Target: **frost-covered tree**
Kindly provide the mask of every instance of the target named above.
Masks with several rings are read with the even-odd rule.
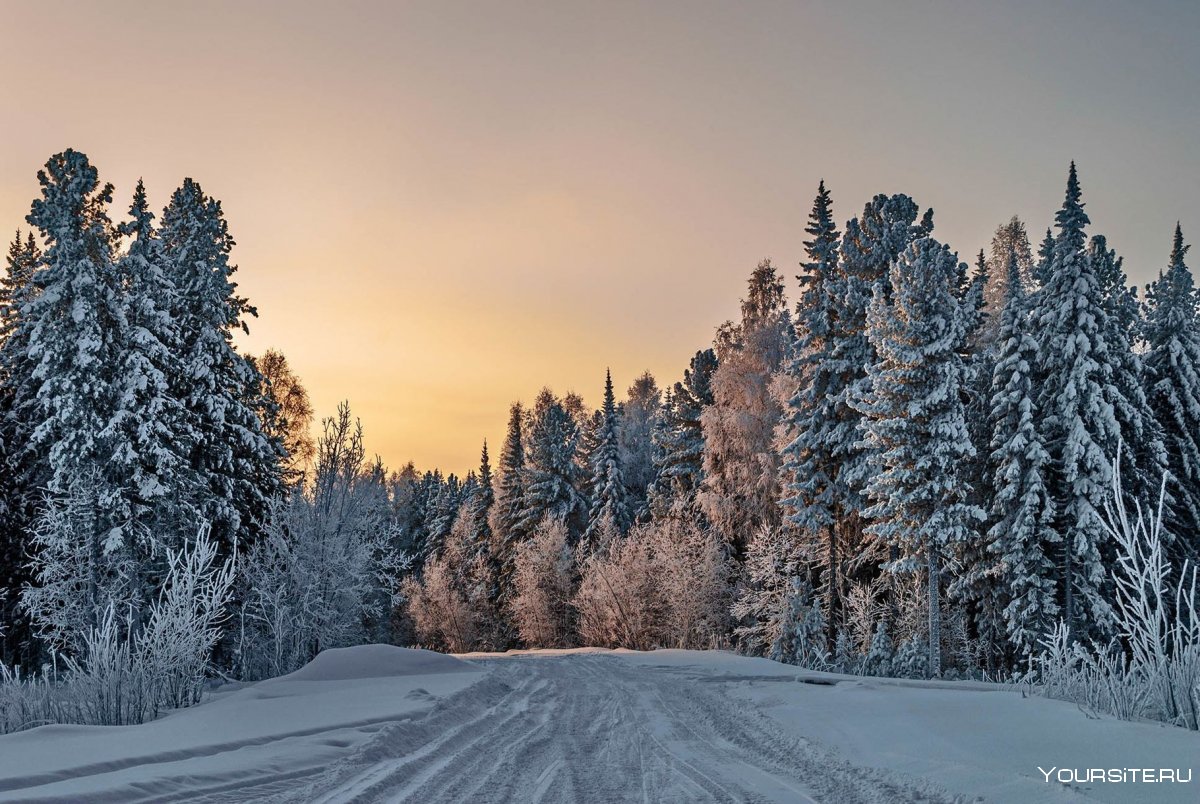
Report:
[[[1145,387],[1148,400],[1164,434],[1170,497],[1164,516],[1166,533],[1175,536],[1169,548],[1179,567],[1184,559],[1195,561],[1200,555],[1200,320],[1197,316],[1198,297],[1191,272],[1185,261],[1189,246],[1184,243],[1181,227],[1177,223],[1167,269],[1147,288],[1144,334],[1147,346],[1145,357]]]
[[[641,518],[645,515],[649,489],[655,478],[654,451],[652,432],[662,404],[662,396],[654,377],[647,371],[637,378],[627,391],[627,398],[621,403],[618,418],[617,437],[622,478],[626,488],[626,497],[631,516]]]
[[[847,509],[859,518],[867,505],[864,489],[874,471],[870,450],[860,437],[860,401],[869,394],[871,381],[866,368],[876,362],[875,348],[868,334],[868,309],[876,295],[886,300],[890,297],[890,267],[910,243],[931,233],[933,229],[933,212],[928,209],[918,220],[919,208],[911,198],[903,194],[889,195],[878,194],[866,204],[860,216],[847,222],[840,246],[840,266],[834,292],[840,303],[837,313],[838,329],[833,337],[832,360],[847,375],[839,381],[836,420],[839,426],[830,431],[829,436],[834,442],[835,454],[841,458],[841,480],[849,495]],[[850,523],[861,528],[861,523]]]
[[[845,384],[857,368],[845,366],[835,355],[840,331],[838,285],[840,235],[833,220],[830,195],[821,181],[806,230],[804,274],[798,277],[802,288],[795,319],[797,339],[792,358],[781,378],[781,391],[794,390],[786,400],[779,434],[783,464],[784,487],[781,502],[789,521],[810,544],[809,553],[820,558],[816,573],[830,629],[828,640],[835,639],[832,626],[838,621],[843,584],[841,543],[845,540],[842,530],[848,519],[847,502],[853,497],[841,473],[844,422],[839,420],[839,398],[846,389]]]
[[[1110,400],[1113,371],[1108,337],[1112,326],[1093,262],[1087,258],[1085,227],[1090,221],[1084,211],[1076,169],[1071,163],[1064,204],[1056,216],[1057,234],[1044,266],[1043,286],[1036,295],[1031,329],[1039,338],[1039,370],[1042,382],[1038,404],[1041,436],[1051,460],[1047,481],[1056,512],[1055,527],[1061,539],[1057,576],[1060,613],[1074,639],[1106,631],[1112,614],[1101,590],[1104,579],[1100,548],[1104,528],[1100,515],[1111,478],[1109,456],[1115,454],[1121,431]]]
[[[110,449],[109,467],[115,474],[121,500],[120,511],[127,534],[126,539],[139,553],[138,562],[146,565],[164,546],[178,549],[195,528],[197,493],[195,475],[189,463],[195,436],[181,400],[173,393],[172,380],[182,373],[179,324],[170,314],[178,293],[165,263],[142,181],[138,181],[129,210],[129,219],[118,230],[130,242],[116,264],[124,326],[117,343],[114,408],[105,433]],[[141,571],[154,572],[148,565]]]
[[[527,646],[548,648],[569,647],[575,644],[575,612],[571,604],[577,585],[577,571],[567,529],[561,521],[547,520],[540,524],[529,539],[518,546],[515,557],[514,590],[512,601],[512,619],[522,642]]]
[[[579,431],[575,420],[549,389],[543,389],[539,394],[529,415],[525,457],[528,482],[524,490],[522,509],[518,528],[527,534],[545,518],[556,519],[565,523],[574,541],[582,533],[587,513],[586,501],[580,491],[582,480],[576,459]]]
[[[711,349],[705,349],[694,355],[681,381],[677,381],[670,390],[653,433],[655,448],[656,475],[649,499],[652,515],[656,518],[671,516],[691,518],[700,515],[695,508],[695,497],[703,478],[704,435],[701,421],[703,410],[713,403],[712,379],[717,367],[716,353]]]
[[[1113,409],[1124,448],[1120,450],[1127,493],[1133,498],[1147,503],[1158,492],[1158,480],[1168,468],[1161,428],[1148,402],[1144,388],[1142,358],[1133,348],[1140,333],[1141,325],[1140,307],[1135,289],[1129,286],[1123,268],[1123,260],[1110,248],[1102,235],[1094,235],[1090,241],[1087,256],[1099,285],[1108,324],[1104,331],[1111,379],[1105,387],[1106,399]],[[1106,560],[1114,558],[1109,551],[1101,554]]]
[[[492,553],[496,576],[496,599],[502,606],[511,598],[516,549],[527,533],[522,528],[521,521],[524,509],[528,475],[525,461],[523,427],[525,415],[519,402],[511,406],[507,430],[500,457],[494,503],[489,514],[489,524],[492,535]]]
[[[713,403],[701,413],[704,438],[704,481],[697,500],[703,513],[731,547],[737,556],[742,556],[752,535],[762,527],[778,527],[781,517],[779,506],[779,456],[772,439],[782,411],[772,391],[772,379],[787,357],[794,335],[782,282],[769,260],[761,262],[750,277],[747,296],[742,302],[740,322],[728,322],[717,331],[716,348],[719,364],[712,378]]]
[[[974,523],[983,520],[983,511],[970,503],[971,485],[961,468],[974,452],[966,422],[961,393],[965,375],[962,352],[975,311],[967,311],[955,291],[959,266],[957,257],[947,247],[928,237],[914,241],[893,265],[889,274],[891,294],[876,293],[869,308],[868,333],[878,359],[868,367],[871,391],[859,402],[864,439],[874,473],[866,487],[871,503],[869,533],[899,551],[899,559],[889,565],[894,572],[924,570],[928,589],[930,673],[941,674],[941,573],[948,553],[971,538]]]
[[[1033,651],[1055,623],[1059,610],[1055,594],[1055,556],[1060,549],[1060,536],[1054,529],[1054,510],[1045,481],[1050,459],[1039,434],[1038,388],[1037,383],[1038,348],[1029,317],[1029,299],[1021,281],[1019,255],[1010,254],[1005,279],[1005,297],[998,312],[999,324],[996,334],[996,362],[992,380],[993,391],[990,411],[992,483],[992,525],[988,535],[990,552],[996,563],[991,569],[1004,583],[1004,617],[1007,638],[1020,655]]]
[[[47,244],[42,266],[31,278],[37,289],[23,312],[28,326],[28,353],[35,365],[31,376],[37,387],[32,441],[47,452],[46,486],[52,493],[63,494],[86,487],[96,492],[97,532],[94,536],[105,553],[120,549],[125,535],[117,491],[107,470],[112,442],[107,430],[114,411],[120,337],[126,326],[114,264],[116,233],[107,214],[113,187],[99,184],[98,172],[83,154],[69,149],[52,157],[38,174],[43,196],[34,202],[27,221],[40,230]]]
[[[1033,280],[1034,262],[1029,238],[1024,223],[1015,215],[1009,221],[999,226],[994,234],[986,264],[990,278],[984,291],[984,307],[987,317],[980,334],[980,342],[989,345],[997,340],[1001,314],[1007,300],[1008,267],[1010,259],[1015,258],[1018,266],[1018,279],[1028,290]]]
[[[28,328],[22,311],[36,289],[31,279],[40,264],[41,254],[30,231],[24,238],[18,231],[8,251],[4,275],[0,279],[0,621],[8,625],[0,635],[0,664],[25,665],[34,659],[29,619],[20,606],[20,589],[31,581],[27,557],[28,533],[39,501],[34,474],[38,463],[36,454],[29,447],[35,389],[32,377],[33,364],[28,355]]]
[[[197,500],[203,518],[212,523],[214,537],[227,548],[236,533],[249,540],[259,529],[271,499],[281,490],[279,461],[283,456],[282,444],[267,436],[258,412],[263,408],[262,379],[253,362],[236,350],[233,343],[234,330],[247,330],[246,318],[257,311],[239,294],[232,276],[237,269],[228,259],[234,244],[219,201],[207,196],[197,182],[187,178],[173,194],[163,214],[160,234],[167,273],[178,292],[171,312],[180,335],[182,371],[173,379],[173,392],[183,404],[194,440],[190,462],[202,488]]]
[[[341,403],[336,416],[325,419],[317,447],[312,485],[274,503],[263,537],[252,546],[245,559],[236,659],[248,678],[287,673],[309,661],[323,649],[360,644],[378,633],[380,623],[388,617],[402,563],[391,547],[390,518],[381,468],[372,468],[366,461],[361,424],[353,419],[348,404]]]
[[[732,634],[745,651],[755,655],[767,655],[783,637],[791,596],[797,584],[807,579],[810,557],[793,529],[763,527],[755,534],[748,547],[743,569],[744,582],[738,590],[731,611],[736,624]]]
[[[591,471],[591,502],[588,525],[584,535],[585,542],[591,543],[602,527],[606,526],[622,534],[628,529],[631,519],[622,467],[622,452],[619,440],[619,420],[614,396],[611,373],[606,371],[606,377],[601,420],[595,436],[596,445],[590,457]]]

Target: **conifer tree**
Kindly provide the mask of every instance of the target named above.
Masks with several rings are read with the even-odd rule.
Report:
[[[520,402],[511,406],[507,430],[500,457],[495,501],[491,508],[489,522],[492,533],[492,553],[497,581],[496,597],[499,604],[505,605],[511,598],[517,546],[529,535],[521,528],[528,478],[524,449],[523,429],[525,414]]]
[[[901,558],[890,565],[893,571],[925,570],[928,590],[930,672],[937,677],[941,666],[941,572],[948,551],[972,538],[973,523],[983,519],[983,512],[969,502],[971,488],[962,466],[973,454],[961,396],[965,373],[962,351],[973,316],[955,294],[959,261],[947,247],[928,237],[914,241],[889,270],[890,297],[876,293],[868,314],[868,334],[879,358],[869,366],[870,393],[859,403],[863,418],[864,446],[868,448],[874,473],[865,489],[873,503],[866,513],[872,521],[868,529],[873,536],[898,549]]]
[[[684,372],[683,379],[672,386],[653,436],[656,447],[656,478],[650,497],[651,513],[657,518],[672,516],[694,518],[702,516],[695,505],[695,497],[703,479],[704,436],[701,421],[703,410],[713,403],[712,378],[717,366],[716,353],[711,349],[697,351]]]
[[[1111,325],[1098,278],[1086,252],[1085,226],[1090,222],[1084,211],[1076,169],[1071,163],[1064,204],[1056,216],[1057,233],[1044,268],[1044,285],[1036,295],[1033,329],[1040,336],[1039,352],[1041,435],[1052,462],[1047,484],[1056,508],[1056,530],[1061,538],[1058,562],[1059,606],[1072,639],[1104,634],[1111,622],[1111,610],[1101,591],[1105,576],[1099,547],[1104,533],[1101,513],[1111,485],[1110,462],[1115,455],[1121,431],[1108,392],[1113,373],[1107,338]]]
[[[1167,269],[1147,288],[1146,318],[1144,332],[1147,345],[1145,384],[1148,400],[1164,434],[1171,499],[1165,514],[1165,531],[1175,537],[1170,548],[1177,566],[1187,559],[1195,561],[1200,557],[1200,320],[1197,316],[1198,297],[1191,272],[1185,261],[1189,246],[1184,243],[1181,227],[1177,223]]]
[[[619,457],[627,507],[631,519],[642,519],[647,512],[647,501],[649,490],[655,476],[652,432],[662,404],[662,395],[653,375],[647,371],[637,378],[627,391],[627,397],[619,407],[617,422],[617,440],[619,448]]]
[[[524,533],[530,533],[545,519],[558,520],[566,525],[572,540],[578,539],[586,524],[587,506],[581,490],[582,480],[576,460],[579,432],[575,419],[549,389],[542,389],[529,416],[528,442],[525,454],[528,482],[523,494],[523,507],[518,527]]]
[[[1148,402],[1143,384],[1142,358],[1133,350],[1141,328],[1140,308],[1135,289],[1128,285],[1121,258],[1108,247],[1105,236],[1095,234],[1090,241],[1087,255],[1099,285],[1108,324],[1104,331],[1111,379],[1105,387],[1106,399],[1113,409],[1123,446],[1120,451],[1121,475],[1130,500],[1148,504],[1156,502],[1160,483],[1167,466],[1162,430]],[[1114,556],[1101,553],[1107,561]]]
[[[601,420],[596,436],[596,446],[590,458],[591,468],[591,503],[588,526],[584,534],[584,541],[590,543],[607,529],[618,534],[624,534],[630,524],[631,519],[626,497],[626,487],[622,472],[621,453],[619,441],[619,424],[610,371],[606,371],[606,377]]]
[[[847,501],[852,497],[841,474],[842,461],[837,432],[840,428],[838,400],[851,373],[834,357],[840,331],[838,287],[840,237],[833,219],[830,195],[821,181],[805,232],[811,237],[804,243],[808,259],[802,266],[805,273],[798,277],[802,288],[796,311],[797,344],[785,374],[796,389],[787,401],[784,413],[781,442],[785,483],[781,502],[789,520],[812,546],[808,553],[821,556],[817,574],[829,630],[828,639],[833,641],[839,619],[843,581],[840,525],[845,522]]]
[[[131,543],[136,545],[144,560],[168,547],[178,549],[194,527],[195,513],[188,502],[198,497],[189,461],[193,439],[182,403],[172,392],[171,378],[181,375],[179,330],[170,312],[178,293],[163,265],[162,252],[143,184],[139,179],[129,211],[130,219],[118,228],[131,242],[116,264],[125,326],[117,346],[116,401],[105,436],[112,445],[111,466],[121,480],[122,511]]]
[[[194,439],[190,464],[204,490],[198,498],[202,516],[212,524],[214,537],[228,549],[234,536],[249,542],[260,529],[270,500],[281,490],[280,461],[284,458],[282,445],[267,436],[258,412],[264,407],[262,378],[252,361],[237,352],[231,340],[236,329],[247,330],[246,317],[258,314],[247,300],[237,295],[229,256],[234,243],[219,202],[207,196],[196,182],[186,178],[164,211],[160,233],[167,270],[179,293],[172,313],[180,332],[182,370],[172,388],[183,404]]]
[[[1054,528],[1054,510],[1045,481],[1050,459],[1038,432],[1039,416],[1036,379],[1038,348],[1029,319],[1029,300],[1021,282],[1019,256],[1010,253],[996,344],[996,361],[992,382],[993,391],[990,410],[992,483],[994,493],[991,510],[993,522],[988,535],[989,551],[997,563],[991,569],[1005,581],[1003,613],[1007,637],[1019,655],[1029,655],[1052,627],[1060,610],[1055,598],[1055,554],[1060,550],[1061,538]]]

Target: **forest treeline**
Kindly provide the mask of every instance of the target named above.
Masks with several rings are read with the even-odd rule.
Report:
[[[129,643],[154,630],[189,588],[209,602],[178,622],[204,622],[206,661],[244,679],[289,672],[325,648],[380,640],[460,651],[525,646],[728,647],[810,666],[880,675],[1008,677],[1026,668],[1050,634],[1101,645],[1121,636],[1119,588],[1108,569],[1121,556],[1106,516],[1118,471],[1122,503],[1154,506],[1165,478],[1163,545],[1174,582],[1200,550],[1200,343],[1196,294],[1179,226],[1157,279],[1139,294],[1104,236],[1091,233],[1074,164],[1061,208],[1035,252],[1021,220],[1007,220],[970,267],[934,236],[934,215],[906,195],[877,195],[840,227],[822,182],[809,215],[793,303],[786,275],[766,260],[751,272],[738,319],[723,324],[670,385],[644,374],[619,396],[610,377],[597,378],[601,407],[546,389],[512,406],[503,442],[482,446],[479,468],[462,477],[407,465],[393,472],[368,457],[361,428],[345,404],[310,437],[313,410],[282,354],[243,355],[233,337],[257,312],[233,282],[232,238],[220,204],[187,178],[156,217],[140,182],[124,216],[114,222],[112,191],[83,154],[68,150],[51,158],[38,176],[41,192],[9,250],[0,303],[0,459],[0,665],[38,668],[54,651],[83,661],[115,618]]]

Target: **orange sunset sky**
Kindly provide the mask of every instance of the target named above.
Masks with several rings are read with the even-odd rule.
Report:
[[[35,173],[50,154],[70,146],[86,152],[117,191],[114,215],[123,214],[136,179],[143,176],[158,208],[185,175],[222,200],[235,238],[240,287],[260,309],[245,349],[281,348],[308,388],[319,417],[347,398],[364,423],[368,445],[389,463],[464,472],[475,464],[483,437],[499,444],[511,400],[530,400],[543,384],[598,402],[607,365],[621,389],[645,368],[669,384],[737,306],[746,276],[767,255],[785,270],[793,296],[804,223],[819,179],[825,178],[843,221],[875,192],[905,192],[936,211],[936,233],[969,260],[1008,216],[1021,215],[1036,243],[1059,205],[1069,159],[1077,160],[1093,230],[1107,234],[1139,285],[1164,266],[1176,219],[1190,240],[1200,240],[1196,12],[1190,4],[1020,3],[527,3],[383,2],[66,3],[0,2],[0,228],[21,228],[37,188]]]

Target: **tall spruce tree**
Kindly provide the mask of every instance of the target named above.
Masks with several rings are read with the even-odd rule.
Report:
[[[1148,400],[1164,434],[1171,499],[1165,512],[1165,531],[1173,537],[1171,549],[1176,566],[1189,559],[1194,562],[1200,557],[1200,321],[1196,312],[1200,303],[1191,272],[1185,261],[1189,246],[1184,243],[1181,227],[1176,225],[1167,269],[1147,288],[1146,315],[1144,334],[1147,345],[1145,383]]]
[[[179,329],[182,370],[174,379],[173,391],[183,404],[194,441],[189,463],[203,489],[198,498],[202,516],[211,523],[215,537],[228,549],[235,537],[249,542],[260,529],[270,500],[281,490],[280,462],[284,457],[281,442],[267,436],[258,412],[263,406],[263,381],[252,360],[237,352],[232,341],[234,330],[248,330],[246,318],[257,314],[247,300],[237,294],[229,256],[234,244],[219,201],[207,196],[197,182],[187,178],[175,192],[163,214],[160,235],[168,275],[178,291],[172,314]]]
[[[631,519],[627,498],[627,491],[622,472],[621,453],[619,441],[619,421],[610,372],[606,370],[606,377],[601,419],[596,436],[596,446],[590,457],[591,471],[591,502],[588,525],[583,539],[590,544],[602,534],[608,532],[623,534],[628,529]]]
[[[1115,456],[1121,432],[1110,399],[1113,370],[1108,338],[1112,327],[1093,261],[1087,258],[1085,228],[1090,221],[1084,210],[1075,163],[1071,163],[1064,202],[1056,217],[1057,234],[1045,265],[1044,285],[1037,294],[1032,327],[1039,337],[1041,437],[1051,458],[1047,484],[1055,506],[1055,527],[1061,539],[1058,560],[1058,596],[1061,614],[1073,639],[1104,635],[1111,626],[1111,608],[1101,591],[1106,576],[1099,551],[1105,528],[1100,516],[1111,485],[1111,460]]]
[[[924,237],[913,242],[889,270],[890,295],[875,294],[868,312],[868,335],[878,357],[869,367],[870,392],[858,403],[863,414],[863,439],[874,473],[865,489],[872,502],[866,513],[871,520],[869,533],[899,551],[899,560],[891,563],[892,571],[926,571],[929,621],[929,668],[934,677],[941,674],[941,573],[949,551],[969,540],[984,512],[969,502],[972,487],[962,468],[973,452],[961,396],[965,375],[962,353],[973,317],[955,292],[959,267],[956,255],[932,238]]]
[[[500,457],[496,492],[489,519],[492,536],[492,553],[497,581],[496,597],[499,604],[504,607],[511,598],[517,548],[529,534],[520,527],[524,510],[528,476],[525,458],[523,429],[525,414],[520,402],[511,406],[507,430]]]
[[[129,211],[130,219],[118,228],[131,242],[116,264],[125,326],[118,345],[115,406],[106,434],[113,446],[111,459],[113,469],[121,479],[122,509],[129,535],[144,560],[163,553],[163,546],[177,549],[195,526],[195,479],[188,462],[195,436],[189,429],[184,407],[171,388],[171,378],[181,375],[179,330],[170,312],[178,292],[164,268],[161,245],[154,227],[143,184],[139,179]]]
[[[816,574],[832,647],[840,617],[843,591],[842,563],[847,559],[840,550],[845,537],[840,526],[846,522],[846,507],[852,495],[841,472],[839,401],[853,372],[835,356],[841,326],[838,297],[840,236],[833,219],[830,195],[821,181],[805,231],[810,237],[804,243],[808,260],[802,264],[801,291],[795,317],[797,340],[793,357],[785,371],[796,390],[787,401],[781,431],[784,483],[782,503],[789,521],[809,544],[808,555],[821,556]]]
[[[653,429],[662,405],[662,394],[653,375],[648,370],[636,379],[627,391],[627,397],[619,406],[617,422],[617,439],[622,477],[625,488],[626,503],[632,519],[643,519],[648,513],[647,501],[650,487],[655,477],[654,458]]]
[[[1040,438],[1037,377],[1038,348],[1029,319],[1029,299],[1023,287],[1018,254],[1010,254],[1004,287],[1005,295],[999,314],[989,422],[991,426],[992,525],[988,535],[990,552],[996,561],[993,570],[1004,581],[1003,612],[1007,638],[1018,655],[1030,655],[1053,626],[1059,612],[1055,589],[1055,556],[1061,548],[1061,537],[1054,528],[1054,510],[1045,481],[1050,459]]]
[[[576,458],[580,433],[575,420],[557,397],[547,388],[540,392],[529,415],[526,450],[525,455],[528,475],[519,527],[523,533],[530,533],[545,519],[557,520],[565,524],[572,539],[578,539],[586,525],[587,505],[581,490],[582,480]]]
[[[702,516],[694,502],[703,479],[704,437],[701,420],[704,409],[713,403],[712,378],[717,366],[716,353],[711,349],[696,351],[682,378],[672,386],[653,436],[656,447],[656,477],[650,496],[651,513],[656,518],[672,517],[694,519]]]

